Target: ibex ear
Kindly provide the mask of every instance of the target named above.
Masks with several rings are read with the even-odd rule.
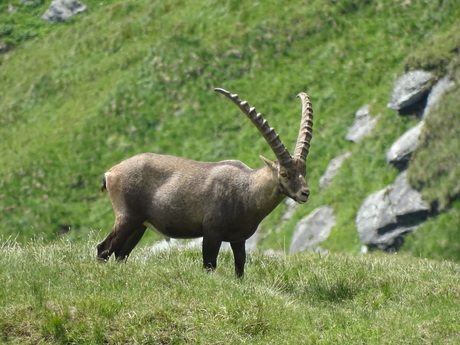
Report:
[[[273,170],[276,170],[277,168],[276,163],[262,156],[260,156],[261,159],[264,163],[265,164],[270,168]]]

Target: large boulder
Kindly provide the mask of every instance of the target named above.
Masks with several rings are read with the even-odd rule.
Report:
[[[393,144],[387,152],[386,157],[387,162],[393,165],[400,170],[404,170],[407,166],[409,162],[412,152],[414,152],[418,145],[419,139],[424,124],[423,120],[414,127],[406,132],[399,138]]]
[[[433,87],[430,92],[427,99],[427,102],[422,115],[422,118],[425,118],[439,102],[439,101],[444,93],[454,85],[454,81],[450,80],[448,76],[444,76],[446,77],[441,78]]]
[[[346,140],[354,142],[358,142],[364,138],[368,134],[371,132],[378,120],[379,116],[372,117],[370,114],[370,105],[366,105],[361,108],[355,113],[355,120],[352,126],[350,127],[348,132],[345,137]]]
[[[299,221],[295,226],[290,248],[290,253],[318,249],[319,244],[325,240],[329,235],[333,226],[335,225],[336,221],[334,213],[332,208],[327,206],[323,206],[316,209],[310,214]]]
[[[325,188],[330,184],[331,180],[335,177],[343,163],[351,154],[350,152],[347,152],[343,154],[332,159],[328,165],[325,172],[321,177],[319,181],[319,184],[321,188]]]
[[[366,199],[359,209],[356,220],[358,234],[361,242],[370,249],[379,249],[390,252],[398,251],[404,242],[404,235],[411,232],[415,231],[419,224],[425,220],[428,216],[429,209],[427,203],[421,199],[421,195],[408,184],[405,171],[396,178],[394,184],[372,194]]]
[[[398,79],[395,84],[391,96],[390,101],[387,105],[388,108],[402,113],[403,111],[413,107],[418,103],[425,98],[430,88],[434,76],[432,73],[420,70],[412,71],[405,74]]]
[[[86,11],[87,8],[84,4],[77,0],[53,0],[50,6],[42,16],[41,19],[47,21],[64,21],[73,16],[82,12]]]

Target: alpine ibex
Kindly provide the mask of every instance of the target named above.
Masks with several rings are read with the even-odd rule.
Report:
[[[241,101],[238,96],[216,87],[215,91],[223,94],[236,104],[261,133],[275,154],[277,161],[273,162],[261,156],[265,166],[254,170],[239,161],[229,160],[218,162],[201,162],[173,156],[150,153],[140,154],[130,158],[113,167],[104,174],[102,189],[108,189],[115,215],[115,224],[108,236],[97,246],[98,258],[105,261],[114,253],[117,260],[126,259],[143,235],[147,227],[151,227],[167,237],[178,238],[194,238],[203,237],[202,253],[203,257],[203,265],[206,270],[212,270],[216,268],[218,252],[223,241],[230,242],[234,257],[236,276],[243,277],[246,258],[245,241],[254,234],[260,222],[287,196],[301,204],[308,200],[310,192],[305,179],[306,171],[306,161],[312,135],[313,113],[310,101],[306,93],[299,93],[302,104],[302,116],[298,138],[293,156],[292,157],[276,133],[256,110],[245,101]]]

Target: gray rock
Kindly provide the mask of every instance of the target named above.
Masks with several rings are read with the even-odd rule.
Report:
[[[4,54],[8,52],[8,51],[12,49],[12,47],[6,44],[1,44],[0,42],[0,54]]]
[[[400,170],[404,170],[407,166],[411,156],[412,152],[414,152],[418,145],[419,139],[424,123],[422,120],[421,122],[411,129],[406,132],[399,138],[393,144],[387,152],[386,157],[387,162],[393,165]]]
[[[283,215],[282,216],[282,221],[287,221],[292,218],[293,214],[294,214],[298,204],[292,199],[291,198],[287,198],[285,199],[286,209]]]
[[[416,190],[411,187],[407,180],[407,172],[403,172],[395,179],[390,194],[390,199],[394,207],[394,212],[398,218],[398,223],[403,224],[419,223],[427,219],[429,207],[427,203],[421,198],[421,194]],[[414,222],[412,222],[412,217],[415,217]]]
[[[290,248],[290,253],[292,253],[309,250],[313,250],[329,236],[332,227],[335,225],[336,221],[334,213],[332,208],[327,206],[323,206],[314,210],[312,213],[305,217],[296,224]]]
[[[361,206],[358,212],[356,219],[357,229],[361,242],[366,245],[371,249],[379,249],[390,252],[398,250],[404,244],[404,235],[416,230],[419,224],[427,219],[429,209],[427,203],[421,199],[421,195],[408,184],[405,171],[398,176],[393,184],[385,188],[370,195]]]
[[[64,21],[73,16],[82,12],[86,11],[87,7],[82,3],[77,0],[53,0],[50,6],[42,16],[41,19],[47,21]]]
[[[376,192],[367,197],[359,209],[356,220],[357,225],[357,229],[361,242],[365,244],[374,244],[379,242],[378,230],[383,229],[390,224],[396,224],[396,217],[392,211],[392,205],[389,196],[392,187],[387,187]]]
[[[430,88],[431,82],[434,77],[432,73],[418,70],[407,73],[400,77],[396,82],[391,96],[390,101],[387,105],[387,107],[393,110],[400,111],[414,106],[425,97]]]
[[[425,118],[439,102],[439,101],[444,93],[454,85],[454,82],[447,76],[440,78],[439,80],[433,87],[430,92],[428,96],[427,103],[423,112],[422,117],[423,118]]]
[[[371,132],[377,122],[379,116],[373,117],[370,114],[370,105],[366,105],[361,108],[355,113],[355,120],[345,137],[346,140],[354,142],[359,142],[364,137]]]
[[[346,153],[336,157],[330,161],[327,167],[325,172],[321,177],[319,181],[319,184],[321,188],[325,188],[330,184],[331,180],[335,177],[343,163],[351,154],[350,152],[346,152]]]

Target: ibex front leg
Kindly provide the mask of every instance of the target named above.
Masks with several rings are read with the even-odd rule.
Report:
[[[242,242],[233,242],[232,241],[231,246],[234,256],[235,272],[237,277],[239,278],[243,278],[244,274],[244,268],[246,260],[245,241],[240,241]]]
[[[210,235],[204,235],[203,238],[203,245],[202,249],[203,261],[203,266],[204,270],[208,271],[212,271],[216,269],[217,265],[217,258],[220,248],[222,241],[214,236]]]

